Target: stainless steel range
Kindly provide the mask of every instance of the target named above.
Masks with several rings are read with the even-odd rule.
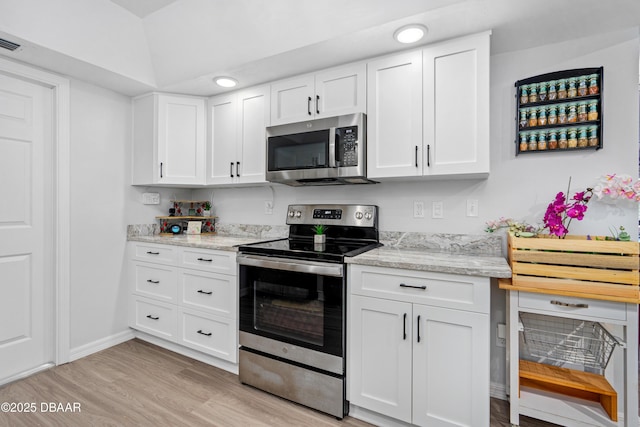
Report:
[[[379,246],[377,206],[368,205],[290,205],[288,211],[289,238],[239,246],[238,256],[240,292],[240,337],[239,370],[241,382],[332,415],[342,419],[348,412],[345,381],[346,369],[346,269],[343,258],[356,255]],[[326,243],[315,244],[313,225],[326,224]]]

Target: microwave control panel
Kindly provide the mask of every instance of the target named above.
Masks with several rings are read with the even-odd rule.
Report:
[[[349,127],[336,128],[336,161],[338,165],[343,167],[352,166],[358,166],[358,156],[357,145],[358,137],[358,126],[351,126]]]

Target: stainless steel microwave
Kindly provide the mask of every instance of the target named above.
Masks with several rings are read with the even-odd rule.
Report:
[[[281,183],[294,186],[313,185],[352,184],[375,183],[366,178],[366,115],[362,113],[353,114],[282,125],[268,127],[266,133],[266,181]]]

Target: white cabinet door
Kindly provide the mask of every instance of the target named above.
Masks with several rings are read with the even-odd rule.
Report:
[[[489,72],[490,48],[489,33],[484,33],[428,47],[423,51],[424,61],[424,151],[424,175],[489,174]]]
[[[308,120],[314,117],[314,75],[306,75],[271,84],[271,124],[276,125]]]
[[[158,157],[160,172],[158,183],[163,184],[204,184],[205,169],[205,104],[203,99],[164,95],[158,95],[158,131],[157,135]]]
[[[237,136],[238,140],[236,157],[240,164],[236,167],[237,183],[265,183],[266,153],[266,128],[270,123],[270,95],[269,86],[262,86],[237,93],[237,100],[238,105]]]
[[[422,53],[417,51],[382,58],[367,63],[367,130],[367,177],[372,178],[421,176],[423,172],[422,157]]]
[[[205,184],[206,162],[205,154],[206,144],[205,101],[201,98],[154,93],[133,99],[134,126],[133,139],[133,175],[132,184],[137,185],[170,184]]]
[[[210,130],[211,140],[209,150],[209,171],[207,179],[207,184],[228,184],[232,183],[235,176],[236,161],[237,127],[237,111],[238,107],[235,94],[213,97],[209,102],[210,124]]]
[[[320,118],[329,117],[366,111],[366,64],[362,63],[336,69],[332,69],[316,74],[315,79],[315,98],[313,104],[315,111],[315,117]]]
[[[411,399],[412,305],[409,303],[352,295],[350,309],[349,347],[348,358],[349,386],[349,399],[351,403],[406,422],[411,422]]]
[[[489,344],[490,340],[488,315],[415,304],[413,308],[413,324],[415,325],[413,337],[413,424],[423,426],[489,426],[490,416],[489,391],[490,387]]]

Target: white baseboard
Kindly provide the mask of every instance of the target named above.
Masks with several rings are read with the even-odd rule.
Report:
[[[101,351],[129,340],[135,338],[135,335],[132,330],[128,329],[127,330],[95,341],[75,348],[70,350],[70,362],[87,356],[94,353]]]
[[[0,379],[0,386],[2,386],[28,377],[39,372],[46,370],[55,366],[53,363],[47,363],[40,366],[34,368],[6,378]]]

